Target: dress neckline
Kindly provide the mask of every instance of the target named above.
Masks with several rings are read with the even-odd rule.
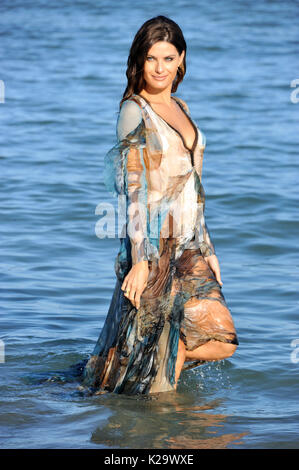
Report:
[[[181,133],[180,131],[179,131],[165,120],[160,114],[155,111],[148,100],[144,97],[140,95],[137,96],[141,97],[147,103],[155,114],[165,123],[179,135],[182,141],[184,146],[189,152],[193,153],[198,141],[198,131],[197,127],[193,122],[193,121],[183,107],[179,101],[173,96],[171,96],[179,106],[187,117],[193,128],[195,132],[195,136],[193,144],[191,148],[191,149],[187,146],[184,137]]]

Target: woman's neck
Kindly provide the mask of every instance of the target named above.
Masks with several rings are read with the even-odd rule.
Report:
[[[170,106],[172,101],[171,97],[171,93],[170,90],[166,90],[160,91],[153,93],[149,93],[144,89],[138,94],[142,97],[143,97],[150,102],[150,103],[155,105],[155,104],[159,105],[160,104]]]

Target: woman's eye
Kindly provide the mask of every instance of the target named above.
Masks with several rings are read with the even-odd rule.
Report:
[[[173,58],[172,57],[168,57],[167,59],[166,57],[166,61],[173,61]],[[149,61],[153,59],[153,57],[149,56],[147,58],[148,62]]]

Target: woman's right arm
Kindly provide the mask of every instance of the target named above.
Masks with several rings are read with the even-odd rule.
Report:
[[[137,309],[140,305],[140,297],[146,285],[149,272],[148,263],[151,255],[155,249],[151,244],[147,232],[147,184],[144,164],[143,153],[145,146],[145,140],[142,144],[142,131],[144,125],[141,108],[136,102],[128,100],[124,102],[121,108],[117,124],[117,137],[119,142],[130,141],[131,136],[131,143],[126,146],[126,157],[124,160],[124,173],[126,192],[128,201],[127,214],[127,228],[131,246],[132,267],[124,280],[121,288],[125,291],[129,290],[129,294],[125,294]]]
[[[147,187],[146,172],[144,164],[143,154],[145,147],[145,141],[143,135],[144,124],[141,110],[139,106],[136,102],[127,100],[123,104],[119,116],[117,124],[117,137],[120,142],[127,140],[129,144],[125,146],[126,159],[124,157],[124,174],[126,193],[128,201],[127,214],[127,229],[131,244],[131,250],[132,264],[134,265],[142,261],[148,261],[155,250],[151,244],[147,232]]]

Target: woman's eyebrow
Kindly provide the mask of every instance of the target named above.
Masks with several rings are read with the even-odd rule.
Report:
[[[164,56],[166,57],[174,57],[177,55],[175,54],[170,54],[168,55]],[[152,57],[155,58],[157,58],[155,56],[151,54],[147,54],[147,55]]]

